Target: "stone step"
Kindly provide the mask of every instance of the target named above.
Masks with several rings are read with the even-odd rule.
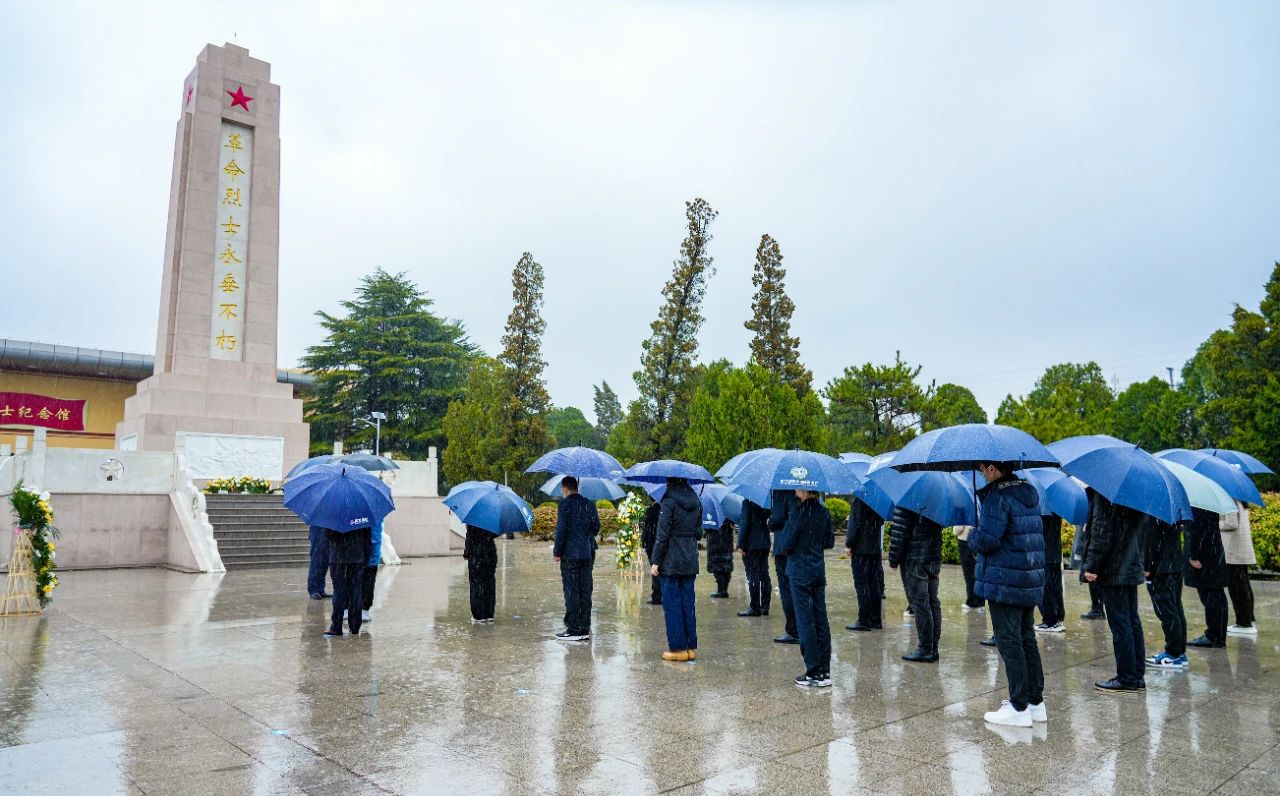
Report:
[[[287,567],[292,568],[305,567],[309,566],[309,557],[304,555],[268,555],[255,553],[249,554],[225,553],[222,557],[224,566],[228,569],[250,568]]]
[[[213,525],[230,529],[239,528],[271,528],[308,530],[309,526],[297,519],[249,517],[217,518],[210,516],[210,521]]]
[[[262,559],[284,557],[292,558],[297,557],[309,558],[309,548],[283,545],[244,546],[225,547],[218,545],[225,564],[229,557],[234,559],[247,558]]]
[[[298,567],[308,565],[310,556],[309,527],[283,505],[283,496],[279,494],[257,495],[206,495],[206,508],[223,563],[228,569],[241,568]]]
[[[215,533],[214,537],[219,543],[220,547],[268,544],[310,547],[310,539],[305,536],[285,536],[270,534],[235,534],[231,535]]]
[[[306,526],[281,528],[273,527],[249,526],[215,526],[215,535],[226,535],[230,537],[249,535],[256,535],[269,536],[275,538],[296,538],[309,539],[310,531]]]

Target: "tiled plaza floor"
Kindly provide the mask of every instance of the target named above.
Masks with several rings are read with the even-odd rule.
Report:
[[[700,655],[696,664],[664,664],[661,610],[641,604],[640,584],[620,581],[603,555],[596,571],[596,636],[591,644],[565,644],[547,638],[562,627],[559,577],[544,544],[501,542],[497,625],[470,626],[464,561],[430,558],[383,570],[367,636],[322,639],[328,605],[306,599],[303,570],[238,571],[222,576],[192,576],[157,569],[67,573],[45,617],[0,620],[0,793],[81,794],[431,794],[830,793],[1259,794],[1280,792],[1280,583],[1255,583],[1263,632],[1257,640],[1231,638],[1228,650],[1192,651],[1189,672],[1149,672],[1145,695],[1118,697],[1098,693],[1091,683],[1114,672],[1106,623],[1080,621],[1088,593],[1067,572],[1068,633],[1042,639],[1050,723],[1009,739],[984,726],[981,716],[1005,695],[997,655],[977,644],[986,632],[984,615],[962,613],[960,570],[944,568],[942,662],[936,666],[903,664],[912,636],[896,577],[890,577],[884,633],[848,634],[854,603],[847,561],[829,559],[834,689],[806,692],[789,683],[801,670],[798,649],[770,643],[782,626],[780,606],[766,619],[738,619],[746,593],[740,565],[727,600],[710,600],[711,578],[698,578]],[[1204,616],[1193,592],[1185,604],[1194,633]],[[1149,650],[1159,629],[1142,595]]]

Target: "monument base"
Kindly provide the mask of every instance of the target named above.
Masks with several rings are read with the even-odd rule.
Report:
[[[292,385],[244,377],[241,363],[223,368],[210,361],[210,371],[227,371],[205,377],[172,373],[158,373],[140,383],[136,394],[125,401],[125,419],[116,426],[117,448],[142,451],[183,451],[188,458],[188,467],[197,480],[245,475],[279,481],[291,467],[309,457],[309,425],[303,421],[303,402],[293,397]]]

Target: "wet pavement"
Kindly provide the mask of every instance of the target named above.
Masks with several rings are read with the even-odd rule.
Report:
[[[155,569],[67,573],[50,610],[41,618],[0,621],[0,792],[54,794],[408,794],[853,793],[1280,794],[1280,625],[1280,583],[1254,583],[1263,632],[1257,640],[1231,637],[1228,650],[1192,651],[1188,672],[1148,672],[1146,694],[1117,697],[1096,692],[1091,683],[1114,673],[1106,622],[1082,622],[1088,592],[1067,573],[1068,631],[1041,639],[1050,722],[1033,730],[992,731],[981,718],[1006,695],[995,652],[977,645],[987,631],[985,615],[961,612],[963,585],[958,568],[944,567],[941,665],[900,662],[914,639],[896,577],[888,577],[887,628],[882,633],[849,634],[855,604],[847,560],[829,559],[834,688],[813,693],[790,684],[802,668],[798,648],[771,643],[783,624],[779,604],[769,618],[741,619],[734,615],[747,600],[740,562],[726,600],[711,600],[712,577],[698,577],[700,658],[693,664],[664,663],[662,609],[644,605],[649,584],[618,578],[603,555],[596,568],[594,641],[585,645],[552,641],[563,612],[558,573],[544,544],[501,542],[496,625],[470,625],[464,561],[422,558],[380,573],[373,622],[361,636],[324,640],[328,604],[307,599],[302,569],[238,571],[222,576],[196,576]],[[1192,634],[1202,627],[1203,613],[1193,593],[1184,595]],[[1160,631],[1142,595],[1149,653]]]

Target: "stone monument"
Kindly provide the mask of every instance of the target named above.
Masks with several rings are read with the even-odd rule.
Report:
[[[244,475],[279,480],[287,468],[307,457],[310,431],[290,385],[277,383],[278,254],[280,170],[280,89],[270,81],[270,64],[250,57],[247,49],[229,44],[206,46],[183,85],[175,143],[154,372],[126,402],[124,418],[116,428],[117,447],[127,450],[156,451],[182,450],[193,476],[200,479]]]

